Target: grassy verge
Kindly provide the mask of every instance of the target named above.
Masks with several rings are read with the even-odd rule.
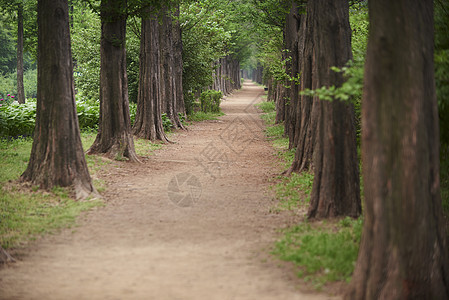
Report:
[[[354,220],[347,218],[339,221],[333,220],[326,222],[305,222],[282,231],[282,236],[276,244],[272,253],[282,260],[292,262],[297,266],[297,275],[317,289],[321,289],[326,284],[332,282],[346,282],[350,280],[354,268],[359,246],[362,227],[362,219]],[[276,178],[276,183],[272,186],[279,204],[273,210],[278,211],[283,210],[296,211],[300,208],[306,209],[310,201],[310,196],[313,184],[313,172],[303,172],[299,174],[293,173],[290,177],[280,176]],[[284,124],[275,124],[275,107],[273,102],[263,102],[256,105],[265,113],[261,116],[267,125],[265,133],[277,151],[277,155],[280,161],[280,167],[284,170],[290,166],[294,158],[295,149],[288,149],[289,140],[284,135]]]
[[[313,285],[317,289],[322,288],[327,282],[342,281],[349,282],[351,278],[357,256],[362,229],[362,221],[349,218],[345,218],[337,223],[331,222],[327,223],[304,223],[284,230],[283,236],[275,245],[274,254],[283,260],[293,262],[298,268],[297,275]]]
[[[197,112],[195,112],[190,115],[187,116],[188,121],[194,122],[198,122],[208,120],[217,120],[219,116],[223,116],[225,114],[221,112],[217,113],[207,112],[209,113],[207,113],[200,111]]]
[[[0,244],[4,249],[20,247],[29,240],[46,233],[50,233],[58,229],[70,227],[74,225],[78,215],[82,212],[103,204],[102,200],[78,201],[73,200],[66,189],[56,188],[49,192],[38,191],[36,186],[31,191],[14,183],[26,169],[31,151],[32,139],[26,138],[7,141],[0,141],[0,159],[2,167],[0,171]],[[109,164],[114,164],[114,161],[104,159],[100,156],[88,155],[86,159],[91,176]],[[163,145],[153,143],[147,140],[135,139],[136,153],[140,156],[148,156]],[[88,148],[95,140],[96,133],[92,132],[86,132],[81,135],[84,150]],[[100,193],[105,190],[107,184],[94,176],[94,185]]]

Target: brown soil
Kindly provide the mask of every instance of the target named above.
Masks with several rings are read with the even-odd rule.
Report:
[[[262,120],[253,105],[261,100],[262,88],[245,81],[244,87],[225,100],[221,107],[226,114],[218,120],[198,123],[170,137],[177,143],[164,146],[142,164],[116,163],[99,173],[109,185],[104,195],[107,205],[80,216],[78,227],[42,238],[26,249],[18,262],[0,270],[0,299],[308,299],[331,299],[327,295],[300,292],[299,281],[289,265],[282,263],[268,253],[279,236],[279,229],[299,221],[292,213],[271,213],[276,203],[269,190],[270,180],[280,172],[272,147],[264,136]]]

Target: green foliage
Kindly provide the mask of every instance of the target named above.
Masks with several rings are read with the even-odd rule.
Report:
[[[162,113],[162,124],[165,132],[168,132],[172,130],[173,129],[173,125],[172,122],[168,117],[166,113]]]
[[[324,227],[323,224],[319,227],[306,223],[285,230],[284,235],[281,240],[276,243],[273,253],[283,260],[294,262],[299,268],[298,275],[306,281],[310,281],[316,288],[321,288],[326,282],[341,281],[349,282],[352,275],[357,257],[363,224],[362,219],[354,220],[347,218],[341,221],[337,224]]]
[[[17,93],[17,74],[15,69],[13,72],[4,75],[0,75],[0,98],[6,98],[7,94],[16,95]],[[32,68],[24,71],[24,89],[26,98],[35,98],[37,95],[37,68]]]
[[[446,1],[435,1],[435,51],[434,55],[435,65],[435,78],[439,112],[442,158],[444,160],[449,160],[449,38],[448,34],[449,28],[449,3]]]
[[[36,109],[36,99],[28,99],[25,104],[19,104],[16,102],[1,101],[7,103],[0,105],[0,137],[32,136],[35,127]],[[76,101],[77,111],[80,128],[82,130],[91,130],[97,128],[99,120],[99,106],[98,102],[92,101]],[[135,118],[135,104],[130,106],[133,112],[132,117]]]
[[[227,46],[231,44],[231,35],[233,31],[226,29],[227,23],[226,5],[223,1],[213,0],[204,0],[192,2],[184,2],[181,4],[179,21],[181,25],[183,46],[183,86],[185,98],[188,99],[188,93],[200,91],[205,87],[210,86],[213,82],[213,71],[217,66],[215,63],[221,58],[228,54]]]
[[[24,104],[18,104],[18,102],[13,102],[8,105],[4,105],[0,107],[0,137],[8,137],[27,136],[31,136],[34,130],[36,113],[36,101],[30,99]]]
[[[0,75],[13,72],[16,66],[16,42],[14,38],[17,34],[14,29],[9,19],[11,19],[12,16],[8,14],[0,14]]]
[[[77,97],[84,100],[95,101],[99,101],[100,67],[100,50],[101,24],[99,16],[93,12],[86,4],[79,2],[74,7],[72,16],[73,20],[71,31],[71,44],[74,63],[74,73],[75,85],[77,92]]]
[[[213,90],[209,90],[201,93],[200,98],[201,107],[201,111],[207,113],[209,112],[216,113],[220,112],[220,107],[221,99],[223,96],[222,92]]]
[[[85,129],[89,129],[87,128],[93,129],[98,127],[99,117],[99,113],[100,107],[98,102],[90,101],[91,102],[83,101],[77,101],[77,111],[79,123],[80,128]]]

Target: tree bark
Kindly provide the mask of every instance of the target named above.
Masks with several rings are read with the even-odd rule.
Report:
[[[185,117],[186,111],[184,100],[183,85],[182,81],[183,65],[182,55],[183,49],[182,38],[182,34],[180,24],[178,19],[180,11],[179,9],[179,5],[178,3],[175,13],[175,18],[176,20],[173,25],[173,35],[174,69],[175,101],[176,113],[181,115]],[[178,122],[177,126],[184,129],[184,126],[178,118],[179,124]]]
[[[313,152],[315,144],[317,121],[317,112],[314,113],[313,106],[315,102],[312,97],[300,94],[298,98],[291,102],[289,109],[289,116],[285,123],[285,131],[289,138],[289,148],[296,148],[295,157],[292,164],[285,174],[290,175],[293,171],[298,173],[311,168],[313,160]],[[309,89],[319,88],[317,80],[317,75],[312,71],[317,61],[314,57],[316,49],[314,36],[316,28],[314,26],[314,19],[311,3],[307,5],[307,14],[300,16],[298,35],[298,44],[297,48],[298,54],[298,67],[300,78],[299,92]]]
[[[23,3],[19,1],[17,11],[18,15],[18,19],[17,42],[17,101],[22,104],[25,103],[25,95],[23,77],[24,72],[23,53],[23,40],[24,36],[23,23]]]
[[[379,0],[369,2],[370,31],[365,68],[364,93],[362,111],[362,150],[365,204],[364,209],[365,219],[360,250],[352,282],[345,299],[449,299],[449,271],[446,238],[443,226],[439,176],[439,136],[437,104],[435,90],[433,55],[433,0],[398,0],[398,1]]]
[[[134,147],[133,137],[131,131],[129,109],[128,86],[126,68],[126,54],[125,50],[126,36],[126,0],[101,0],[101,25],[102,23],[101,44],[100,87],[100,116],[98,133],[95,141],[88,151],[88,154],[103,154],[114,159],[122,159],[125,157],[132,162],[137,162],[138,160]]]
[[[313,159],[314,167],[314,180],[308,214],[308,218],[323,218],[339,216],[345,216],[358,217],[361,212],[360,185],[357,154],[356,137],[354,122],[354,110],[352,105],[335,99],[331,101],[324,101],[316,99],[315,103],[317,116],[317,133]],[[311,14],[313,18],[314,44],[317,48],[314,52],[314,68],[313,72],[317,77],[313,88],[336,86],[340,86],[344,81],[342,74],[331,70],[331,66],[342,67],[352,58],[351,45],[351,31],[349,23],[349,11],[348,0],[336,0],[331,3],[325,0],[310,1],[311,9]]]
[[[159,45],[159,26],[157,16],[150,16],[142,18],[141,27],[140,62],[138,100],[137,105],[136,117],[133,129],[134,134],[139,137],[151,140],[156,140],[169,141],[163,129],[161,114],[161,79]]]
[[[161,66],[161,87],[162,111],[166,113],[167,117],[171,120],[172,124],[175,128],[184,128],[184,127],[179,118],[177,104],[177,94],[178,90],[176,85],[179,79],[179,73],[177,75],[176,71],[179,72],[179,67],[175,65],[175,54],[176,52],[178,63],[180,58],[174,46],[174,23],[171,15],[171,11],[167,6],[163,6],[160,12],[162,21],[162,24],[159,26],[160,32],[159,38]],[[181,61],[182,59],[182,52],[181,54]]]
[[[70,38],[67,1],[61,0],[38,0],[38,73],[36,122],[30,160],[27,168],[21,177],[22,181],[27,181],[44,189],[50,189],[55,186],[74,187],[77,199],[84,198],[95,191],[88,171],[81,142],[75,100],[72,59],[71,58]]]

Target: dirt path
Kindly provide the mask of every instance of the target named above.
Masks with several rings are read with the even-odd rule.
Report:
[[[119,163],[104,175],[109,186],[105,196],[108,204],[80,217],[80,226],[39,240],[21,261],[0,271],[0,299],[246,299],[330,299],[322,295],[300,293],[294,275],[268,254],[278,234],[278,229],[294,221],[289,214],[274,214],[269,211],[276,204],[268,192],[269,180],[278,172],[272,148],[265,138],[262,129],[262,123],[253,104],[260,99],[263,89],[245,81],[244,88],[225,100],[222,107],[226,114],[217,121],[209,121],[190,126],[188,132],[181,132],[172,137],[176,144],[168,145],[151,157],[142,165]]]

